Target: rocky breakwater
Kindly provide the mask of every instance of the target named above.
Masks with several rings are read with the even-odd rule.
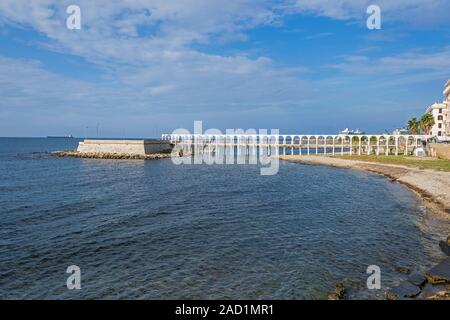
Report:
[[[160,153],[144,155],[132,154],[108,153],[90,153],[75,151],[59,151],[51,153],[54,157],[71,157],[75,158],[98,159],[105,159],[128,160],[154,160],[168,158],[172,157],[170,153]]]
[[[148,140],[94,140],[90,139],[79,142],[78,150],[60,151],[52,153],[53,156],[58,157],[71,157],[80,158],[103,159],[116,159],[145,160],[149,160],[167,158],[171,158],[173,145],[166,141]]]

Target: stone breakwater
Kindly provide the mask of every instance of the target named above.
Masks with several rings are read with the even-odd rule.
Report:
[[[335,158],[323,156],[297,156],[287,155],[278,157],[283,160],[308,164],[325,165],[343,168],[360,170],[383,175],[389,178],[393,181],[397,181],[405,185],[414,191],[421,195],[427,205],[435,209],[439,209],[446,213],[450,213],[450,173],[419,169],[397,165],[373,163],[357,160],[351,160]],[[397,268],[397,272],[409,275],[407,279],[401,281],[398,286],[389,289],[386,293],[386,298],[390,300],[420,299],[437,300],[450,300],[450,257],[448,257],[423,274],[417,273],[413,273],[407,268]],[[345,299],[345,289],[342,284],[338,284],[333,293],[329,295],[328,299],[333,300]],[[447,239],[439,242],[439,248],[448,256],[450,256],[450,233]]]
[[[153,160],[169,158],[173,155],[169,153],[141,154],[132,154],[110,153],[94,153],[90,152],[68,151],[59,151],[51,153],[54,157],[70,157],[77,158],[100,159],[105,159],[128,160]]]
[[[105,154],[137,155],[145,155],[163,153],[167,153],[171,151],[174,145],[166,141],[148,140],[106,140],[86,139],[79,143],[77,150],[82,153]]]
[[[58,157],[70,157],[81,158],[102,159],[133,160],[151,160],[169,158],[172,156],[172,151],[173,145],[167,141],[147,140],[103,140],[87,139],[79,143],[77,150],[73,151],[60,151],[52,153],[53,156]]]

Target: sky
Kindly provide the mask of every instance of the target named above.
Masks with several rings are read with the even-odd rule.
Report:
[[[373,133],[389,131],[404,126],[410,117],[421,117],[428,105],[442,100],[443,85],[450,77],[450,0],[440,0],[148,0],[98,1],[82,0],[0,0],[0,136],[35,136],[62,135],[112,137],[156,137],[179,128],[192,129],[194,120],[203,120],[203,128],[234,129],[279,129],[282,134],[335,133],[347,127]],[[373,3],[381,8],[381,30],[369,30],[366,25],[367,9]],[[69,30],[66,25],[69,5],[78,5],[81,11],[81,29]]]

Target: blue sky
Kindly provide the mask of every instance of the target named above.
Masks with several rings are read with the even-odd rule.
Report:
[[[197,0],[129,0],[125,1],[49,0],[1,0],[0,8],[0,136],[95,135],[98,123],[101,137],[151,137],[180,128],[192,129],[194,120],[202,120],[205,128],[250,128],[279,129],[283,133],[334,133],[346,127],[363,129],[368,132],[382,132],[404,125],[408,118],[421,115],[429,104],[442,100],[443,85],[450,77],[450,2],[445,0],[421,0],[376,1],[354,0],[245,0],[223,1]],[[81,9],[82,30],[67,30],[66,25],[66,7],[76,3]],[[369,30],[366,26],[368,4],[377,4],[381,7],[382,30]]]

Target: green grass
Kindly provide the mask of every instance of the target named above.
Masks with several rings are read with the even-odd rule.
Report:
[[[357,160],[375,162],[380,163],[401,165],[423,169],[429,169],[433,170],[450,172],[450,160],[437,159],[433,158],[420,158],[409,156],[388,156],[382,155],[378,156],[374,155],[345,155],[343,156],[334,156],[337,158],[353,160]]]

